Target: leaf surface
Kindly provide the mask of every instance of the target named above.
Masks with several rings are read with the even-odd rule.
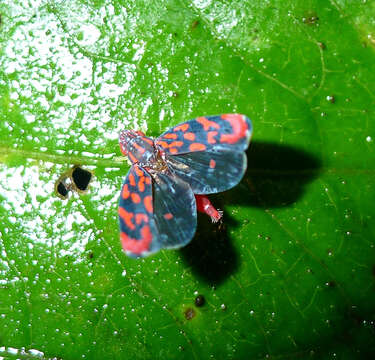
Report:
[[[120,358],[150,359],[267,358],[287,359],[298,357],[363,359],[375,353],[374,307],[375,301],[374,150],[375,14],[374,2],[333,1],[216,1],[186,0],[81,1],[3,0],[0,5],[0,265],[0,356],[11,358],[113,359]],[[248,154],[248,170],[242,182],[233,190],[210,197],[213,203],[224,211],[224,221],[219,227],[200,215],[197,233],[191,244],[179,251],[162,251],[141,261],[127,258],[121,251],[117,218],[117,203],[122,181],[129,167],[118,148],[117,137],[122,128],[140,129],[152,137],[183,121],[200,115],[240,112],[251,117],[255,132]],[[63,201],[53,193],[56,180],[76,164],[95,172],[88,194],[75,194]],[[205,302],[201,307],[195,305],[196,296],[203,295]]]

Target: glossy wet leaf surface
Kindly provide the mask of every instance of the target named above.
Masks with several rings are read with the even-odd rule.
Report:
[[[193,1],[4,1],[0,5],[0,210],[0,357],[13,358],[111,359],[116,358],[234,358],[366,358],[375,352],[374,146],[374,87],[375,6],[371,1]],[[131,260],[122,253],[118,237],[117,200],[122,181],[129,167],[120,154],[117,143],[118,131],[124,127],[140,129],[154,137],[173,125],[196,116],[229,112],[245,113],[254,121],[254,140],[248,152],[248,170],[240,186],[210,199],[225,212],[223,224],[216,226],[202,215],[194,241],[181,251],[164,251],[143,260]],[[55,182],[76,164],[95,173],[87,194],[72,193],[67,201],[54,195]]]

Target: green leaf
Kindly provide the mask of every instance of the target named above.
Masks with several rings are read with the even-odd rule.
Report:
[[[225,1],[175,0],[83,1],[3,0],[0,5],[0,213],[0,357],[15,358],[109,359],[120,358],[154,359],[263,358],[289,359],[295,357],[362,359],[375,355],[375,289],[374,162],[375,5],[370,1]],[[116,213],[118,194],[128,166],[117,145],[118,132],[124,127],[139,129],[154,137],[173,125],[196,116],[235,112],[246,114],[253,120],[254,138],[248,153],[248,170],[242,182],[231,191],[212,196],[212,202],[224,211],[224,221],[217,226],[200,215],[197,233],[191,244],[179,251],[163,251],[143,260],[128,259],[121,250]],[[55,182],[76,164],[96,174],[86,194],[73,193],[69,200],[61,200],[54,192]],[[194,303],[199,294],[206,302],[200,307]]]

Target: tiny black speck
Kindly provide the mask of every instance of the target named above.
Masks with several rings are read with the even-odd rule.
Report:
[[[198,295],[195,299],[195,305],[198,307],[200,307],[204,305],[205,303],[205,299],[203,295]]]

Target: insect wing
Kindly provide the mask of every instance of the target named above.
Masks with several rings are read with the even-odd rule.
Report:
[[[158,241],[155,222],[153,216],[152,193],[152,178],[144,169],[136,165],[133,165],[127,175],[123,184],[120,196],[118,209],[120,228],[120,236],[123,249],[128,255],[136,257],[144,256],[160,249],[160,245]]]
[[[158,231],[159,239],[162,248],[178,248],[183,246],[190,242],[195,233],[197,224],[197,214],[195,197],[191,188],[185,181],[169,173],[159,173],[154,176],[154,218]]]
[[[221,150],[210,150],[208,151],[194,152],[178,155],[168,156],[167,161],[170,168],[177,176],[188,183],[192,189],[193,193],[198,194],[207,194],[221,192],[230,189],[239,183],[245,173],[247,164],[246,153],[240,152]]]
[[[155,142],[164,152],[170,155],[182,154],[192,152],[204,151],[213,149],[217,150],[236,151],[240,152],[246,150],[249,144],[252,133],[252,127],[250,119],[244,115],[238,114],[224,114],[216,116],[199,117],[189,121],[180,124],[170,129],[157,138]]]
[[[146,170],[133,164],[124,182],[121,192],[119,206],[120,236],[123,248],[128,255],[135,257],[141,257],[146,256],[163,248],[179,248],[190,242],[195,232],[197,223],[196,206],[194,195],[189,185],[181,179],[171,174],[158,173],[152,177]]]

